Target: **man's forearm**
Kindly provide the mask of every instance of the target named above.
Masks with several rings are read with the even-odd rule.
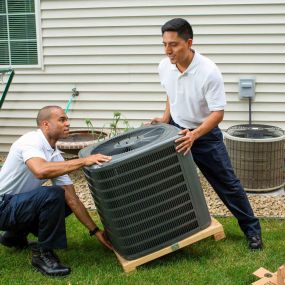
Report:
[[[170,119],[170,109],[169,100],[167,96],[167,98],[165,110],[163,116],[163,122],[168,123],[169,123]]]
[[[67,161],[53,162],[49,162],[41,158],[37,157],[33,157],[25,162],[26,164],[33,174],[39,179],[49,179],[57,177],[71,172],[80,168],[84,166],[89,166],[95,164],[101,165],[102,163],[110,161],[112,157],[99,154],[95,154],[86,157]]]
[[[91,218],[88,212],[80,200],[78,198],[78,203],[75,204],[77,205],[74,205],[73,209],[71,209],[77,218],[89,231],[94,230],[94,228],[97,226]]]
[[[65,185],[63,187],[65,191],[65,199],[67,204],[80,222],[90,231],[95,229],[96,225],[91,218],[88,212],[76,194],[73,185]]]
[[[190,133],[193,134],[195,138],[196,139],[204,135],[210,131],[214,128],[217,127],[219,123],[223,120],[224,111],[222,110],[223,111],[218,111],[212,112],[204,122],[197,128]]]
[[[46,162],[41,164],[41,169],[40,171],[43,178],[48,179],[54,178],[71,172],[85,166],[85,159],[83,158],[78,158],[80,159],[75,159],[67,161],[57,162]]]

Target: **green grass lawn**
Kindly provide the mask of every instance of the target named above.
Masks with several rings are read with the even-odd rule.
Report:
[[[95,238],[90,238],[87,230],[72,216],[67,219],[68,250],[56,251],[63,262],[72,267],[72,274],[65,278],[53,278],[44,276],[38,272],[34,272],[30,264],[31,254],[29,249],[17,251],[0,246],[0,284],[6,285],[15,284],[62,284],[73,285],[78,284],[87,285],[91,284],[110,285],[117,285],[121,284],[134,285],[184,285],[188,284],[195,285],[244,285],[249,284],[257,280],[251,273],[260,267],[264,267],[271,271],[276,271],[285,261],[285,220],[262,219],[263,237],[265,245],[265,250],[258,252],[250,252],[247,248],[246,242],[235,220],[231,218],[221,218],[217,219],[224,225],[226,240],[216,241],[210,237],[184,248],[138,267],[136,271],[125,274],[114,253],[104,249]]]

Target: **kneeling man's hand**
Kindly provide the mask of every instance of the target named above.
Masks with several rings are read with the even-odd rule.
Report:
[[[103,231],[99,230],[96,234],[96,237],[100,243],[110,250],[113,250],[113,247],[110,241],[107,237],[105,231]]]
[[[111,160],[112,158],[111,156],[107,156],[102,154],[94,154],[96,155],[92,155],[84,158],[85,160],[85,166],[89,166],[95,164],[102,165],[102,162],[107,162]]]

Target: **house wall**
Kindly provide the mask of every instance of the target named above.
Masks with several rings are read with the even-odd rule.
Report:
[[[132,126],[138,126],[144,121],[162,114],[164,109],[165,94],[159,83],[157,72],[157,65],[164,56],[160,30],[161,24],[174,17],[183,17],[190,21],[194,30],[194,43],[193,48],[215,61],[223,74],[228,103],[226,108],[224,122],[220,125],[223,130],[232,125],[248,122],[248,100],[239,101],[238,90],[239,77],[256,77],[256,97],[252,105],[252,119],[254,123],[271,124],[285,129],[285,1],[246,0],[248,1],[204,0],[199,1],[191,0],[146,0],[142,1],[120,0],[88,0],[84,1],[74,0],[40,0],[43,62],[42,69],[15,69],[16,74],[0,113],[0,152],[7,152],[12,142],[23,133],[36,127],[35,120],[38,109],[46,105],[59,105],[65,108],[71,94],[72,88],[76,87],[80,94],[72,104],[69,113],[72,127],[85,127],[84,119],[89,118],[97,128],[109,127],[114,111],[120,111]]]

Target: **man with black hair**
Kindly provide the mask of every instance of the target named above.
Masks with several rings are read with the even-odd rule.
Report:
[[[151,123],[168,123],[180,128],[182,137],[176,140],[177,145],[176,150],[186,155],[190,150],[196,164],[226,206],[237,219],[240,227],[247,239],[249,248],[253,250],[262,249],[261,229],[259,220],[255,217],[247,196],[239,180],[235,175],[224,143],[222,133],[218,126],[223,119],[226,102],[223,79],[218,67],[209,59],[192,49],[193,33],[191,25],[185,20],[181,18],[175,18],[165,23],[162,27],[162,34],[164,50],[167,57],[160,62],[158,69],[161,83],[167,94],[166,106],[163,117],[152,118]]]
[[[47,106],[40,110],[37,117],[38,130],[27,133],[14,142],[0,173],[0,229],[6,232],[0,236],[0,243],[5,246],[23,249],[29,245],[27,235],[31,233],[38,237],[38,243],[32,247],[32,266],[44,274],[52,276],[62,276],[67,275],[71,272],[70,268],[62,264],[53,250],[67,247],[65,224],[65,217],[73,212],[79,221],[89,230],[90,236],[95,236],[106,248],[113,249],[103,231],[97,227],[84,206],[77,196],[71,180],[67,174],[82,167],[110,161],[111,157],[100,154],[95,154],[88,157],[65,161],[56,147],[56,141],[69,135],[69,123],[68,118],[63,109],[57,106]],[[54,186],[41,186],[48,179],[52,180]]]

